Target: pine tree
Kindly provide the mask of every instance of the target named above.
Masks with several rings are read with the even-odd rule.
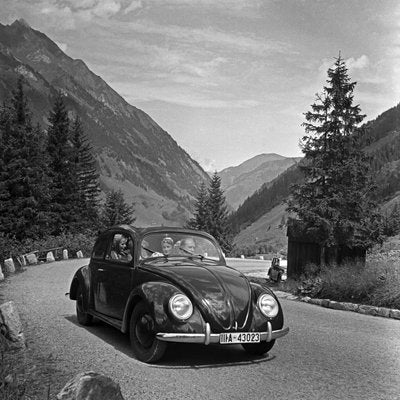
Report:
[[[48,208],[49,200],[48,181],[43,133],[39,126],[33,128],[30,112],[23,88],[23,78],[19,78],[17,88],[12,94],[11,104],[5,107],[2,112],[0,127],[2,139],[2,145],[0,173],[0,188],[1,196],[0,219],[1,231],[20,240],[27,238],[37,238],[46,234],[49,221]]]
[[[195,207],[194,217],[190,219],[187,225],[189,228],[207,231],[207,189],[205,183],[201,182],[198,190],[196,202]]]
[[[132,205],[129,205],[125,202],[123,194],[121,190],[116,191],[112,190],[106,195],[106,199],[102,209],[101,218],[101,223],[103,228],[105,229],[118,224],[132,224],[136,219],[133,215],[134,209]]]
[[[207,211],[206,231],[216,239],[225,253],[229,253],[232,248],[231,237],[228,222],[228,215],[226,202],[221,186],[221,179],[215,171],[211,179],[205,208]]]
[[[73,122],[71,130],[71,136],[74,149],[74,160],[77,170],[78,184],[78,188],[84,210],[84,218],[87,222],[89,227],[96,223],[98,216],[98,197],[100,192],[99,183],[99,174],[96,167],[96,161],[93,155],[92,147],[83,130],[81,122],[78,115]]]
[[[12,234],[12,225],[15,216],[8,211],[9,207],[12,205],[11,196],[8,187],[9,176],[8,175],[8,159],[9,145],[11,134],[11,110],[5,103],[0,110],[0,144],[1,142],[0,151],[0,232],[4,234],[0,236]]]
[[[50,113],[49,121],[47,149],[49,156],[50,175],[52,180],[51,189],[51,209],[53,216],[53,234],[59,234],[66,231],[75,231],[79,229],[81,224],[84,211],[81,206],[81,198],[79,190],[78,174],[75,162],[75,153],[70,135],[70,123],[63,99],[60,92],[55,100],[53,108]]]
[[[303,125],[307,134],[302,139],[302,150],[305,155],[305,163],[300,167],[305,177],[305,183],[296,187],[289,202],[288,210],[296,214],[308,234],[312,236],[322,245],[345,245],[349,247],[359,246],[367,249],[378,240],[380,235],[380,221],[375,204],[371,199],[373,187],[369,171],[369,160],[363,152],[361,146],[363,132],[358,126],[364,118],[358,105],[353,105],[353,91],[356,83],[350,81],[345,63],[339,55],[333,67],[328,70],[328,80],[322,94],[318,95],[316,101],[305,115],[306,121]]]

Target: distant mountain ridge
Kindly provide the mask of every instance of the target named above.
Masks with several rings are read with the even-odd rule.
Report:
[[[299,183],[303,179],[299,169],[294,165],[282,173],[270,183],[261,187],[241,205],[231,217],[231,222],[236,232],[235,243],[240,246],[253,245],[256,237],[258,242],[279,243],[279,249],[285,242],[287,245],[286,228],[279,222],[287,218],[285,208],[282,203],[288,196],[291,184]],[[376,199],[382,209],[390,211],[396,204],[400,204],[400,103],[398,105],[384,112],[375,119],[370,121],[363,125],[366,130],[363,143],[363,148],[372,158],[371,165],[375,182],[377,186]]]
[[[251,196],[254,192],[262,186],[269,183],[283,172],[301,159],[300,157],[291,158],[282,156],[274,153],[263,153],[243,162],[238,166],[226,168],[218,173],[221,178],[221,188],[224,190],[227,203],[234,209],[237,209],[239,205],[243,203],[246,198]]]
[[[101,186],[104,192],[113,189],[122,189],[127,202],[133,202],[138,225],[153,225],[157,224],[180,225],[187,219],[200,182],[208,180],[208,176],[201,166],[186,153],[167,132],[160,127],[153,119],[141,110],[129,104],[102,79],[91,71],[82,60],[75,60],[66,55],[59,47],[44,34],[31,28],[24,20],[18,20],[10,25],[0,25],[0,101],[4,101],[15,88],[19,74],[25,77],[25,89],[35,121],[46,127],[49,111],[52,107],[57,90],[63,93],[67,109],[81,117],[86,134],[92,142],[100,173]]]

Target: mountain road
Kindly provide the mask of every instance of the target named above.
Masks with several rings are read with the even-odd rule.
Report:
[[[239,346],[170,345],[164,360],[155,365],[148,365],[133,359],[128,337],[115,329],[99,322],[89,327],[78,326],[75,311],[75,303],[66,296],[74,272],[88,261],[80,259],[41,264],[27,267],[26,271],[8,278],[0,287],[2,300],[13,300],[19,312],[30,351],[44,359],[51,359],[57,368],[50,380],[52,397],[58,393],[68,380],[80,372],[92,370],[107,375],[120,385],[124,399],[175,399],[222,399],[231,400],[238,399],[400,399],[400,321],[324,308],[295,301],[281,300],[285,316],[285,325],[290,327],[289,335],[279,339],[268,355],[261,357],[250,356]]]

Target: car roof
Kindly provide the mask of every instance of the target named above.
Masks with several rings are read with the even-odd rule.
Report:
[[[156,226],[146,227],[136,227],[132,225],[120,224],[121,225],[116,225],[109,228],[102,232],[101,231],[101,236],[110,232],[122,229],[135,234],[142,236],[149,233],[155,233],[159,232],[161,233],[166,231],[171,232],[179,232],[191,234],[198,234],[206,236],[212,240],[216,240],[212,236],[207,233],[203,231],[185,228],[183,227]]]

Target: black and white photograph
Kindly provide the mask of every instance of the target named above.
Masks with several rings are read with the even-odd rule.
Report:
[[[400,2],[396,0],[0,0],[0,400],[334,400],[400,400]]]

